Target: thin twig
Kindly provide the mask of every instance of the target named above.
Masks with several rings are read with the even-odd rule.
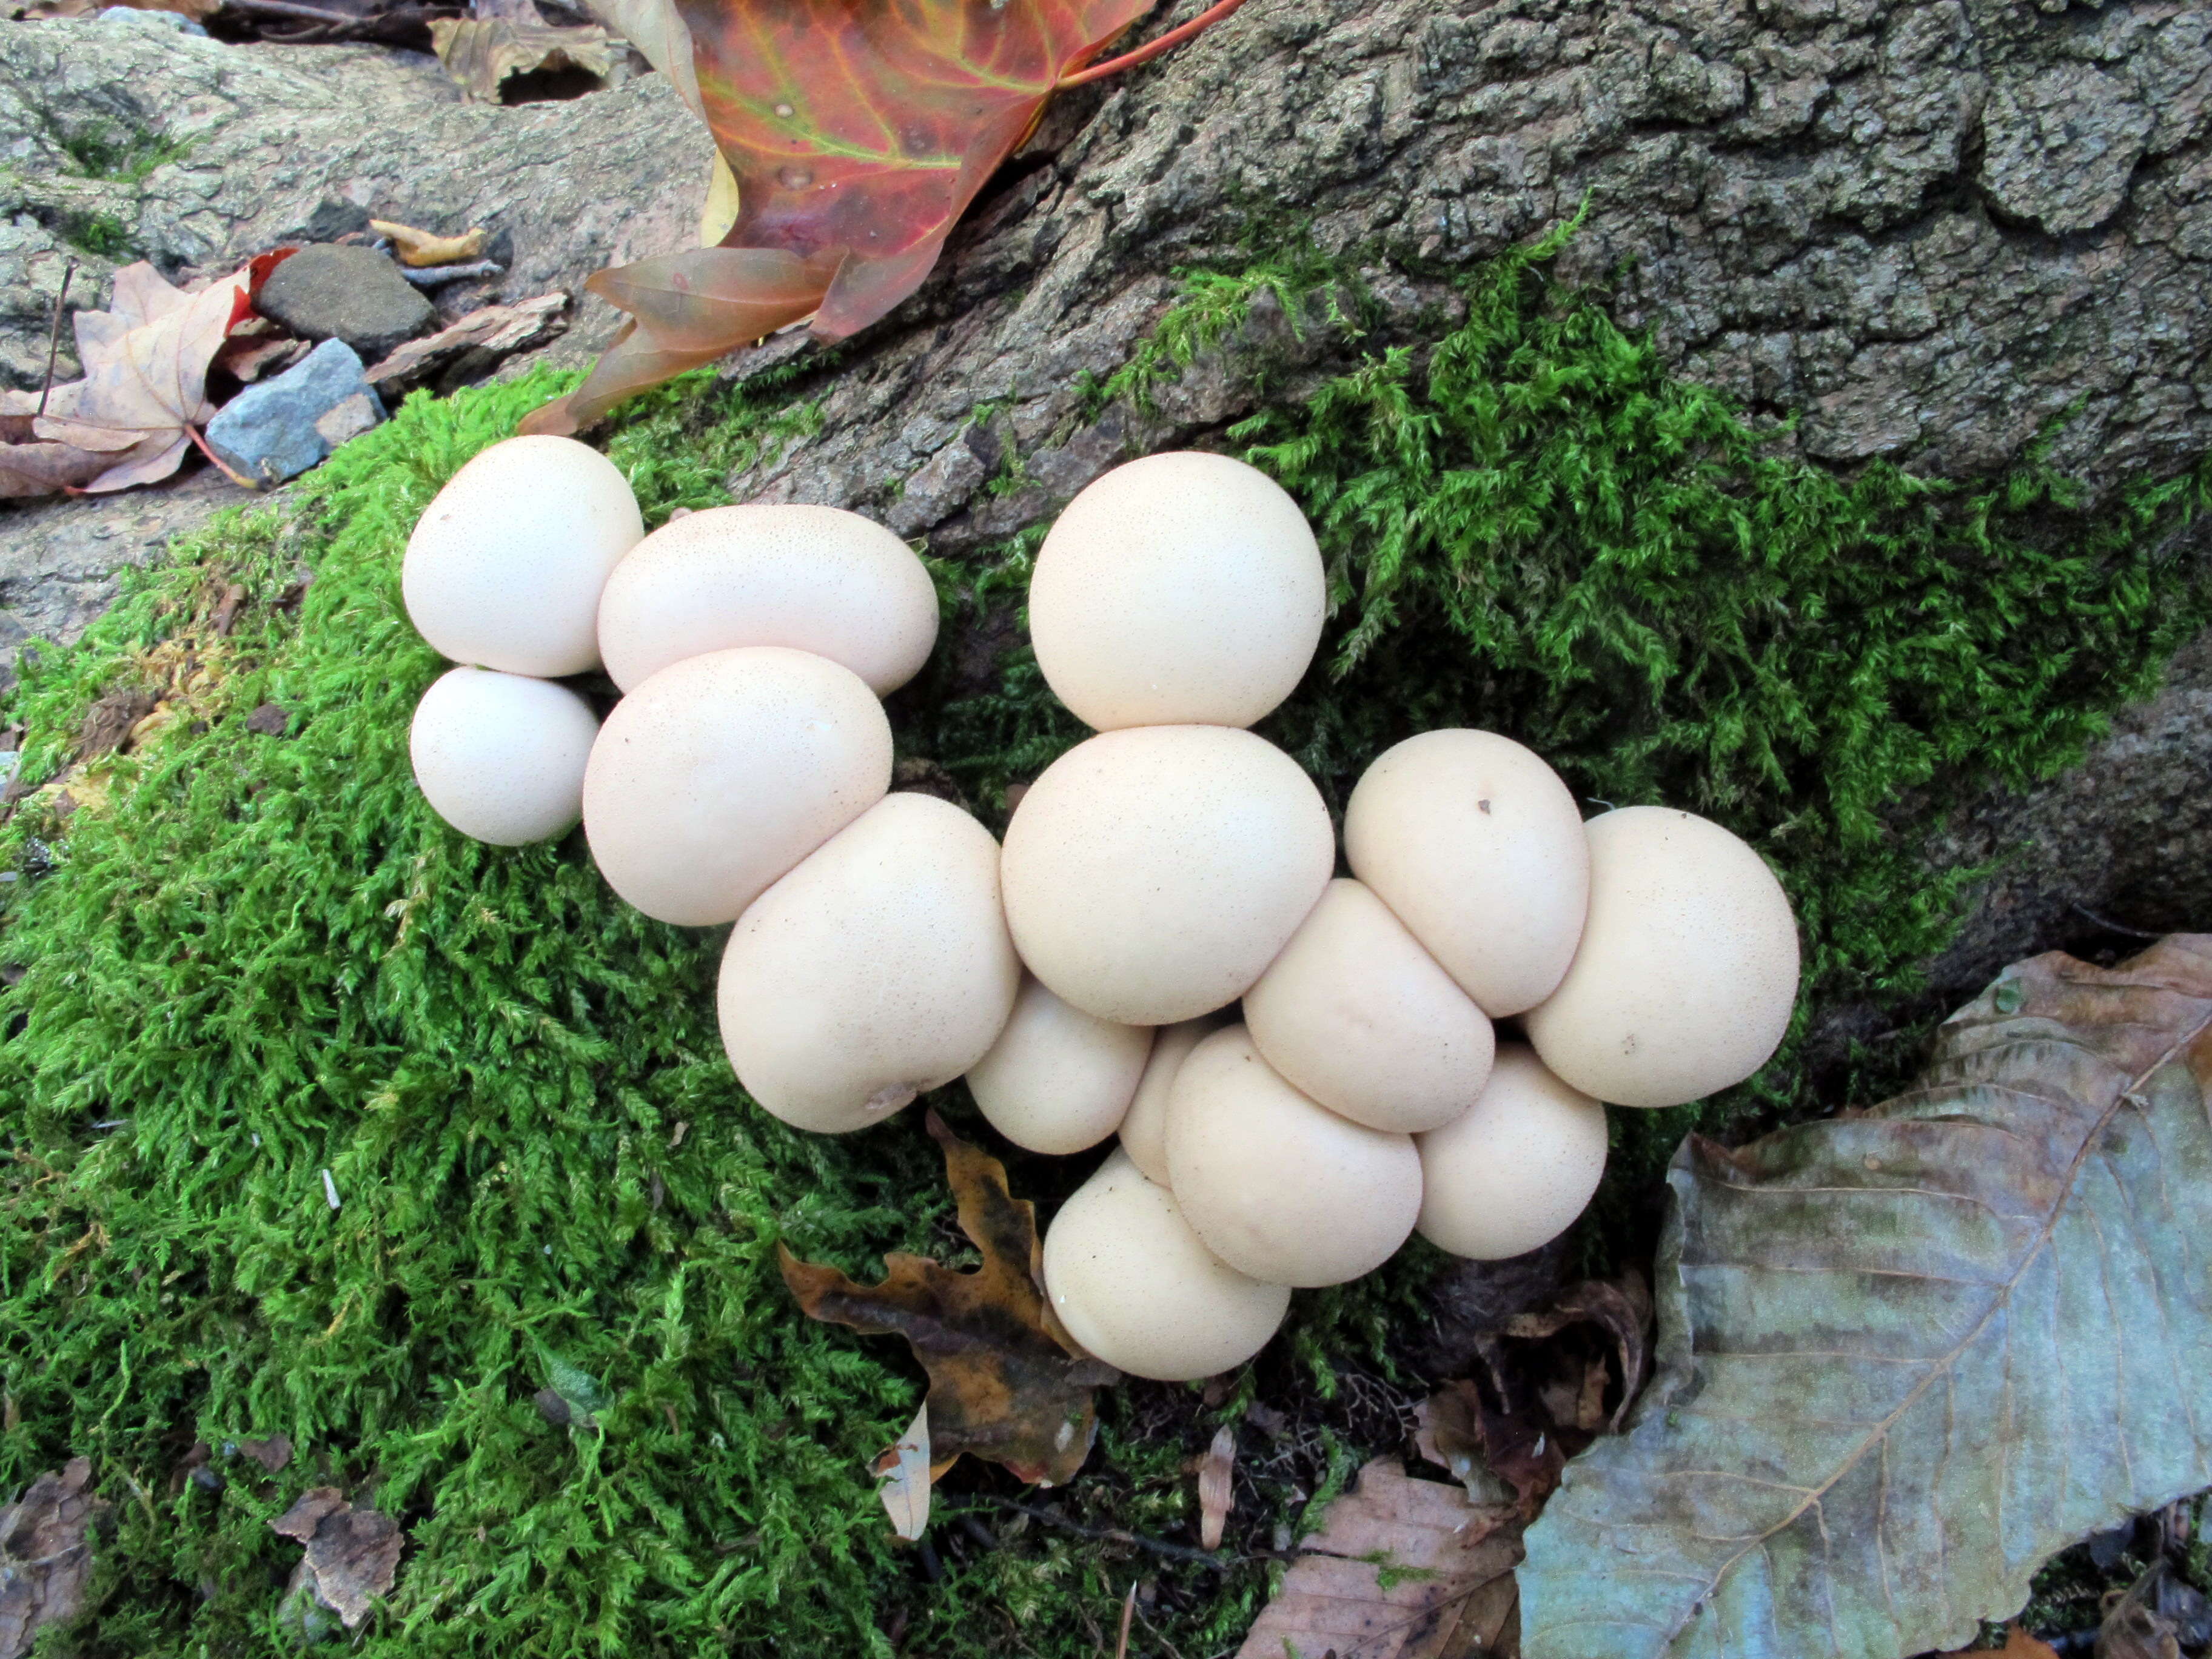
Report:
[[[1091,1540],[1133,1546],[1170,1559],[1189,1561],[1217,1568],[1235,1565],[1240,1557],[1158,1540],[1117,1528],[1094,1528],[1073,1520],[1056,1512],[1004,1498],[990,1497],[988,1500],[1001,1507]]]
[[[1137,1585],[1133,1580],[1127,1592],[1121,1611],[1115,1656],[1115,1659],[1127,1659],[1132,1623],[1135,1609]]]
[[[43,418],[46,408],[57,361],[59,329],[70,283],[77,262],[72,256],[65,264],[64,272],[55,301],[50,325],[49,346],[44,379],[35,416]]]
[[[492,259],[480,259],[472,262],[422,268],[399,268],[399,275],[419,288],[434,287],[460,280],[503,274],[505,268]]]
[[[2144,930],[2114,922],[2100,915],[2077,902],[2073,902],[2071,908],[2095,925],[2108,931],[2144,940],[2157,940],[2166,936],[2161,933]]]
[[[1062,91],[1101,79],[1140,64],[1176,47],[1238,9],[1245,0],[1217,0],[1215,3],[1188,22],[1125,54],[1063,76],[1054,88]]]
[[[258,14],[356,27],[375,21],[372,18],[355,15],[324,8],[299,3],[297,0],[222,0],[222,9]]]
[[[1171,1659],[1184,1659],[1183,1656],[1161,1629],[1140,1609],[1137,1613],[1138,1620],[1165,1650]]]

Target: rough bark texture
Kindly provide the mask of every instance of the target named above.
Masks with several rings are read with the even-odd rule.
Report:
[[[2212,342],[2212,216],[2204,212],[2212,7],[2175,0],[2037,9],[2006,0],[1686,0],[1638,4],[1529,0],[1439,7],[1421,0],[1270,0],[1087,109],[1070,106],[962,237],[940,277],[830,386],[823,433],[747,487],[872,507],[908,532],[967,535],[981,474],[951,444],[988,399],[1039,482],[1032,495],[992,498],[982,533],[1035,513],[1129,445],[1126,434],[1073,432],[1078,372],[1116,367],[1160,305],[1175,264],[1235,255],[1239,237],[1306,222],[1317,246],[1448,267],[1488,256],[1591,204],[1562,273],[1594,279],[1621,267],[1624,320],[1650,326],[1680,367],[1776,414],[1798,414],[1806,453],[1844,464],[1880,454],[1939,474],[1990,471],[2078,401],[2054,456],[2097,485],[2196,459],[2212,440],[2205,355]],[[1209,424],[1253,401],[1234,385],[1169,406],[1170,426]]]
[[[1200,436],[1385,340],[1434,330],[1450,270],[1589,208],[1561,275],[1607,282],[1625,322],[1650,327],[1674,362],[1795,428],[1808,456],[1846,466],[1878,455],[1934,474],[1987,474],[2069,411],[2053,457],[2097,489],[2174,471],[2212,449],[2211,0],[1256,0],[1228,24],[1131,77],[1068,95],[988,192],[923,293],[814,376],[820,428],[732,486],[739,494],[854,505],[950,553],[1034,523],[1104,467],[1136,451]],[[166,269],[215,269],[280,239],[328,233],[366,210],[445,230],[482,221],[507,240],[507,299],[574,284],[592,268],[686,242],[707,144],[657,76],[571,104],[465,106],[425,64],[363,49],[224,47],[143,24],[0,25],[0,375],[22,384],[71,227],[96,209]],[[1962,822],[1944,860],[2026,844],[1941,970],[1945,986],[1972,987],[2004,959],[2060,941],[2077,904],[2146,927],[2212,922],[2211,823],[2187,808],[2212,757],[2212,651],[2200,646],[2178,664],[2173,686],[2064,781],[2024,800],[1995,799]],[[1119,368],[1167,304],[1179,264],[1241,258],[1253,232],[1302,234],[1367,270],[1386,319],[1358,344],[1257,311],[1243,336],[1163,391],[1156,415],[1117,409],[1086,425],[1081,378]],[[78,508],[0,516],[0,630],[73,635],[106,580]],[[96,128],[138,146],[189,145],[137,180],[87,179],[68,146]],[[572,356],[604,339],[608,314],[595,306],[559,349]],[[148,551],[144,530],[104,538],[124,559]],[[1872,1029],[1885,1014],[1839,1012],[1831,1030]],[[792,355],[781,341],[730,372]]]

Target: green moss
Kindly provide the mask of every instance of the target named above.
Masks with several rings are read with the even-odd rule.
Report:
[[[24,971],[0,996],[1,1490],[84,1450],[118,1507],[85,1653],[232,1653],[289,1643],[276,1613],[294,1550],[264,1525],[308,1485],[368,1486],[410,1534],[397,1595],[359,1643],[380,1654],[889,1653],[895,1626],[906,1652],[1096,1654],[1133,1577],[1155,1586],[1147,1616],[1187,1653],[1228,1648],[1270,1583],[1261,1561],[1221,1571],[1154,1559],[1009,1515],[996,1476],[955,1478],[935,1539],[943,1583],[890,1541],[861,1467],[912,1415],[920,1376],[898,1347],[798,1319],[773,1268],[776,1241],[860,1272],[885,1248],[945,1249],[951,1237],[935,1153],[912,1120],[851,1141],[790,1135],[744,1102],[721,1058],[710,1008],[717,937],[657,927],[610,897],[580,845],[494,852],[445,830],[414,794],[404,749],[411,703],[440,668],[400,613],[397,563],[409,524],[444,479],[556,386],[540,377],[409,404],[310,478],[299,521],[234,517],[143,576],[78,647],[38,653],[5,708],[31,731],[23,775],[52,777],[89,702],[129,685],[169,686],[186,719],[70,781],[87,802],[64,821],[42,796],[0,828],[0,960]],[[2155,551],[2203,483],[2147,486],[2092,516],[2032,463],[1996,490],[1949,490],[1883,471],[1842,482],[1779,452],[1712,393],[1675,382],[1595,303],[1547,287],[1536,252],[1471,277],[1468,320],[1425,352],[1389,351],[1235,434],[1315,515],[1336,586],[1328,669],[1268,725],[1340,800],[1369,757],[1413,729],[1465,720],[1511,732],[1552,757],[1586,795],[1679,802],[1735,825],[1776,860],[1802,910],[1815,984],[1893,993],[1948,926],[1955,893],[1916,867],[1914,831],[1978,780],[2033,777],[2063,762],[2208,611],[2196,578]],[[1394,1376],[1432,1258],[1417,1250],[1364,1285],[1299,1298],[1291,1333],[1218,1407],[1289,1407],[1285,1440],[1247,1464],[1256,1497],[1232,1525],[1260,1546],[1398,1436]],[[996,678],[980,692],[944,660],[893,704],[902,754],[941,763],[985,812],[1078,736],[1012,629]],[[656,522],[817,419],[787,380],[720,394],[700,375],[629,409],[609,445]],[[1099,1455],[1059,1503],[1071,1521],[1187,1539],[1194,1455],[1216,1420],[1194,1391],[1132,1385],[1106,1401]],[[1133,398],[1231,331],[1263,289],[1308,327],[1358,326],[1357,290],[1308,270],[1200,277],[1146,355],[1097,395]],[[979,560],[932,566],[957,625],[987,628],[1019,605],[1035,532]],[[273,1481],[222,1448],[281,1430],[302,1450]],[[1050,1200],[1073,1174],[1063,1161],[1012,1159],[1017,1188]],[[195,1438],[213,1445],[219,1492],[178,1475]],[[531,1400],[547,1387],[597,1423],[556,1429]],[[231,582],[252,596],[228,640],[206,621]],[[1643,1152],[1680,1133],[1680,1113],[1632,1115]],[[283,738],[245,728],[264,701],[290,712]],[[1786,1097],[1796,1073],[1784,1060],[1757,1097]],[[991,1524],[997,1547],[970,1544],[961,1511]]]

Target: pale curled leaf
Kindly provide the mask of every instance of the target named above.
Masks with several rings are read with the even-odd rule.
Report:
[[[1225,1425],[1218,1431],[1198,1469],[1198,1488],[1201,1513],[1200,1544],[1209,1550],[1219,1548],[1233,1499],[1233,1475],[1236,1456],[1235,1430]]]
[[[890,1517],[895,1535],[909,1541],[920,1539],[927,1528],[932,1498],[932,1461],[927,1403],[926,1399],[908,1431],[876,1459],[871,1469],[878,1480],[878,1495]]]
[[[483,252],[488,234],[483,227],[473,227],[459,235],[443,235],[395,222],[371,218],[368,228],[392,242],[402,264],[410,268],[429,268],[477,259]]]
[[[1367,1463],[1352,1488],[1328,1506],[1322,1531],[1304,1541],[1278,1594],[1262,1612],[1237,1654],[1243,1659],[1451,1659],[1493,1651],[1509,1637],[1516,1605],[1513,1568],[1519,1557],[1518,1516],[1510,1505],[1477,1506],[1455,1486],[1410,1479],[1395,1457]]]
[[[1659,1263],[1658,1373],[1623,1437],[1600,1442],[1575,1464],[1531,1534],[1522,1584],[1529,1659],[1799,1659],[1828,1653],[1879,1659],[1962,1642],[1979,1620],[2017,1610],[2039,1563],[2075,1539],[2212,1483],[2212,937],[2180,935],[2109,971],[2055,953],[2017,966],[1947,1024],[1922,1085],[1867,1115],[1787,1128],[1735,1153],[1692,1138],[1669,1172],[1674,1197]]]
[[[589,0],[590,9],[611,33],[632,44],[664,76],[694,114],[706,119],[695,70],[691,35],[677,12],[672,0]]]

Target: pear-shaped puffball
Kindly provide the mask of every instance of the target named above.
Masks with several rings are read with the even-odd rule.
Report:
[[[402,592],[408,615],[425,641],[449,659],[517,674],[552,678],[586,672],[599,665],[596,615],[609,574],[644,534],[641,516],[625,477],[608,459],[573,438],[523,435],[490,446],[463,466],[431,502],[413,529],[402,566]]]
[[[1582,931],[1589,892],[1589,855],[1575,799],[1552,769],[1524,746],[1493,732],[1449,728],[1423,732],[1393,747],[1372,763],[1347,802],[1344,832],[1348,864],[1473,1000],[1494,1019],[1521,1012],[1549,995],[1566,972]]]
[[[1412,1232],[1423,1200],[1419,1158],[1411,1136],[1371,1129],[1332,1113],[1291,1085],[1261,1057],[1243,1025],[1218,1030],[1199,1044],[1177,1074],[1168,1111],[1166,1146],[1171,1189],[1193,1229],[1214,1255],[1251,1278],[1308,1288],[1347,1282],[1382,1265]]]
[[[966,1075],[970,1091],[987,1120],[1012,1142],[1034,1152],[1064,1155],[1084,1150],[1115,1133],[1126,1114],[1153,1044],[1152,1029],[1103,1022],[1069,1006],[1033,977],[1025,980],[1012,1015],[994,1048]]]
[[[1358,880],[1334,879],[1293,938],[1243,999],[1243,1011],[1254,1045],[1291,1085],[1333,1111],[1374,1128],[1406,1133],[1433,1129],[1456,1118],[1480,1092],[1488,1075],[1495,1042],[1490,1021],[1375,895]]]
[[[1100,730],[1181,723],[1249,726],[1279,705],[1302,678],[1319,641],[1326,605],[1326,580],[1316,540],[1296,502],[1262,472],[1225,456],[1187,451],[1142,458],[1105,474],[1077,495],[1052,526],[1037,557],[1030,592],[1030,624],[1039,665],[1052,690],[1085,722]]]
[[[1586,826],[1592,876],[1589,916],[1572,966],[1554,995],[1527,1014],[1524,1026],[1538,1054],[1567,1084],[1600,1100],[1624,1106],[1662,1108],[1698,1099],[1748,1078],[1769,1060],[1786,1032],[1798,988],[1799,950],[1794,915],[1779,883],[1755,850],[1721,827],[1686,811],[1637,805],[1602,814]]]
[[[1607,1128],[1603,1106],[1559,1080],[1525,1044],[1500,1045],[1488,1085],[1471,1107],[1452,1123],[1418,1136],[1424,1193],[1417,1231],[1449,1254],[1480,1260],[1504,1260],[1536,1249],[1565,1231],[1584,1209],[1600,1182],[1607,1156]]]
[[[1249,988],[1296,930],[1328,880],[1335,857],[1332,826],[1318,791],[1293,759],[1252,733],[1218,726],[1170,726],[1108,732],[1079,744],[1051,764],[1024,795],[1007,830],[1003,868],[1008,919],[1026,965],[1062,999],[1099,1018],[1130,1024],[1169,1024],[1225,1006]]]
[[[514,846],[562,835],[579,820],[584,771],[599,729],[598,718],[585,700],[567,688],[546,681],[464,666],[449,671],[424,692],[410,727],[410,752],[415,776],[427,800],[441,817],[463,834],[491,845]]]
[[[1169,1182],[1165,1144],[1168,1106],[1174,1082],[1189,1053],[1206,1036],[1224,1024],[1218,1016],[1208,1015],[1159,1029],[1143,1073],[1119,1128],[1120,1145],[1146,1178],[1164,1188]]]
[[[685,659],[649,678],[615,707],[593,747],[583,786],[583,816],[590,848],[604,876],[620,896],[657,920],[695,927],[732,921],[773,882],[885,796],[892,764],[892,738],[881,705],[857,676],[824,658],[779,647],[748,647]]]
[[[1250,1359],[1277,1331],[1287,1310],[1290,1291],[1239,1273],[1208,1252],[1182,1217],[1173,1194],[1148,1179],[1118,1150],[1062,1206],[1048,1230],[1042,1251],[1046,1287],[1053,1309],[1069,1334],[1090,1353],[1134,1376],[1169,1382],[1195,1380],[1220,1373]]]
[[[615,569],[599,603],[598,640],[608,674],[626,691],[672,662],[714,650],[747,646],[781,646],[811,651],[857,673],[879,697],[908,682],[927,660],[935,640],[940,614],[933,583],[918,556],[893,532],[856,514],[820,505],[753,504],[711,508],[677,519],[645,538]]]
[[[998,891],[996,842],[975,818],[937,798],[902,793],[883,799],[763,894],[738,921],[723,957],[717,994],[722,1038],[741,1085],[770,1113],[797,1127],[832,1134],[866,1127],[965,1072],[990,1050],[1006,1022],[1020,985],[1020,967],[1003,921]]]

